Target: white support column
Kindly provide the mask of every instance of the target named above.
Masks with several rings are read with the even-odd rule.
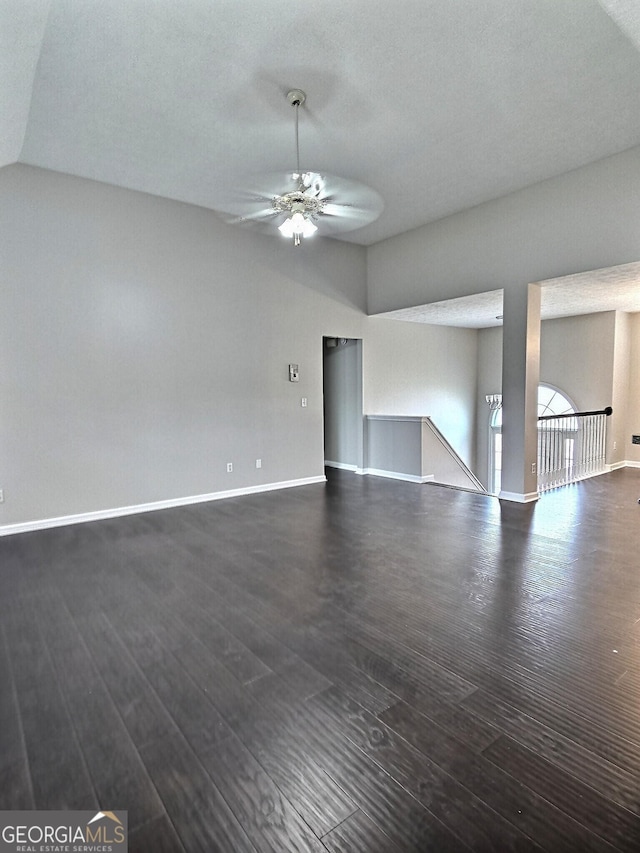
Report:
[[[499,498],[523,503],[537,500],[537,399],[539,380],[540,342],[540,314],[541,288],[537,283],[505,288],[503,306],[502,431],[502,464],[501,487]]]

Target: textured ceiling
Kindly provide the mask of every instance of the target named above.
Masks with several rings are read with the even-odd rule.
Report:
[[[541,286],[541,318],[548,319],[609,311],[640,312],[640,262],[622,265],[538,282]],[[503,290],[493,291],[385,313],[377,315],[411,322],[471,328],[485,328],[502,325],[501,319]]]
[[[386,207],[375,223],[340,237],[365,246],[640,144],[640,3],[636,0],[331,0],[293,3],[285,0],[0,0],[0,166],[22,162],[219,210],[230,177],[240,188],[251,186],[252,176],[289,171],[294,165],[293,113],[284,96],[292,86],[305,89],[309,98],[300,115],[302,167],[359,181],[380,192]],[[619,281],[582,280],[545,289],[545,310],[553,315],[610,309],[637,310],[638,279]],[[429,307],[429,323],[446,314],[449,322],[471,325],[495,324],[501,297],[499,292]],[[626,294],[625,309],[612,301],[616,292]],[[415,309],[414,319],[426,320],[424,309]]]
[[[284,94],[295,85],[308,91],[300,129],[303,167],[363,182],[382,194],[386,208],[377,222],[342,237],[366,245],[620,151],[640,143],[640,19],[637,0],[329,0],[293,3],[287,0],[2,0],[0,7],[0,164],[23,162],[216,209],[229,176],[246,186],[251,175],[284,171],[293,167],[293,116]]]

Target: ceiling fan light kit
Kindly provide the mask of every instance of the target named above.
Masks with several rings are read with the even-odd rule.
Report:
[[[287,94],[288,103],[295,108],[296,170],[283,175],[268,175],[256,179],[253,188],[243,192],[233,188],[222,201],[230,224],[249,224],[275,233],[273,222],[277,222],[277,230],[285,237],[293,240],[294,247],[301,245],[302,239],[310,237],[318,231],[325,235],[360,228],[375,220],[383,209],[383,201],[377,192],[355,181],[301,169],[299,147],[299,108],[306,102],[306,93],[300,89],[292,89]]]
[[[293,237],[295,246],[300,245],[301,237],[310,237],[317,231],[317,227],[313,223],[305,214],[305,207],[301,204],[294,204],[292,207],[292,215],[283,222],[278,228],[281,234],[288,238]]]

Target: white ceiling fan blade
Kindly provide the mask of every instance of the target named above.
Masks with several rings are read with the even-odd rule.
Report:
[[[239,214],[241,206],[258,202],[269,204],[276,197],[296,190],[299,186],[299,181],[293,177],[293,173],[276,173],[261,175],[246,175],[224,184],[217,189],[218,209],[223,210],[238,209]]]
[[[367,186],[352,180],[336,176],[327,175],[324,179],[324,186],[318,197],[323,201],[358,207],[364,210],[371,210],[377,216],[381,213],[384,206],[381,196],[374,190]]]
[[[356,221],[366,223],[370,221],[370,211],[353,205],[346,205],[329,203],[324,206],[321,215],[333,218],[337,218],[352,222]],[[359,227],[354,225],[353,227]]]
[[[326,191],[326,181],[324,177],[318,173],[312,172],[303,172],[299,180],[304,188],[304,194],[314,197],[321,198]]]
[[[246,210],[242,214],[229,211],[218,211],[219,216],[228,224],[234,225],[241,224],[259,224],[266,223],[271,224],[280,214],[270,206],[260,208],[252,211]]]

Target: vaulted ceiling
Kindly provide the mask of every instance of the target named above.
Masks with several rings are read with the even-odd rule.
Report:
[[[635,0],[321,0],[294,3],[290,0],[0,0],[0,167],[21,162],[222,211],[229,184],[250,188],[253,177],[292,169],[295,152],[292,109],[284,96],[294,86],[306,90],[308,98],[300,117],[301,166],[362,182],[381,194],[385,207],[378,221],[339,237],[365,246],[640,144],[640,4]],[[548,317],[602,310],[640,311],[640,271],[637,264],[626,266],[544,288],[542,310]],[[478,327],[499,324],[501,291],[393,313],[411,321]]]
[[[229,176],[246,186],[251,175],[291,169],[294,151],[293,116],[284,94],[293,86],[304,89],[309,97],[301,115],[300,138],[303,166],[363,182],[381,193],[386,207],[378,221],[342,238],[366,245],[640,144],[640,4],[631,0],[315,0],[2,0],[0,7],[0,164],[26,163],[216,209]]]

